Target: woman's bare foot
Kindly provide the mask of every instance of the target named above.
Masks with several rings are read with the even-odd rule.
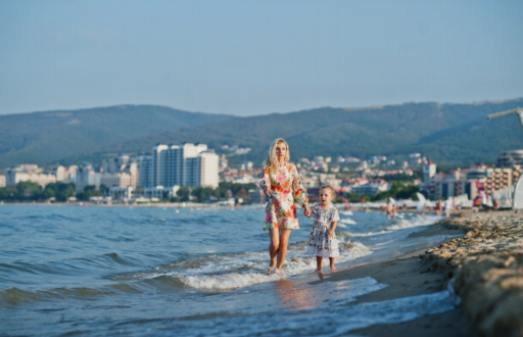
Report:
[[[335,266],[331,266],[330,271],[331,269],[331,273],[337,272],[336,271],[336,267]]]
[[[268,271],[267,271],[269,275],[271,275],[275,273],[276,271],[276,267],[275,265],[273,266],[269,266]]]
[[[317,273],[320,280],[323,280],[324,279],[324,275],[322,271],[320,270],[316,270],[316,274]]]
[[[285,275],[284,270],[284,268],[282,267],[278,268],[277,269],[276,267],[275,272],[279,277],[283,277]]]

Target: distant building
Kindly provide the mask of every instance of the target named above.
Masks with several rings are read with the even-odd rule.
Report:
[[[490,194],[505,189],[513,185],[514,179],[514,173],[512,168],[493,168],[485,166],[480,166],[469,169],[465,173],[458,169],[449,175],[436,175],[431,180],[424,182],[421,188],[422,192],[431,200],[445,200],[451,197],[463,195],[467,195],[470,201],[477,197],[478,191],[477,185],[481,185],[486,194]]]
[[[54,172],[56,177],[56,181],[58,182],[67,183],[74,183],[76,180],[77,167],[78,166],[74,165],[67,167],[60,165],[55,168]]]
[[[155,146],[150,157],[140,157],[138,164],[139,187],[146,188],[162,187],[168,189],[174,186],[186,186],[197,187],[201,186],[212,187],[217,187],[219,182],[219,159],[218,155],[208,149],[206,144],[195,144],[187,143],[182,145],[169,145],[160,144]]]
[[[199,175],[200,177],[199,185],[214,188],[218,187],[219,183],[219,159],[218,155],[213,152],[206,151],[199,154],[200,168],[200,172],[194,172],[195,175]]]
[[[10,168],[6,170],[5,175],[5,182],[6,186],[15,186],[18,182],[28,181],[36,183],[43,187],[45,187],[47,184],[56,182],[56,176],[53,174],[48,174],[44,173],[42,168],[37,165],[31,164],[23,164],[14,168]]]
[[[369,183],[360,185],[353,186],[351,190],[354,193],[359,195],[374,196],[381,192],[386,192],[389,188],[389,184],[385,181],[377,181]]]
[[[523,166],[523,149],[518,149],[520,150],[513,150],[504,152],[500,154],[500,155],[497,159],[496,166],[501,167],[512,167],[516,165]]]
[[[110,188],[114,187],[125,188],[129,187],[136,188],[139,180],[138,171],[138,164],[136,161],[132,161],[129,155],[121,155],[120,156],[104,160],[100,169],[100,184]]]
[[[153,175],[152,168],[153,170],[152,160],[152,156],[142,156],[138,158],[137,166],[138,176],[137,186],[141,188],[148,188],[153,186]]]
[[[83,191],[86,186],[95,186],[97,190],[100,186],[100,178],[101,178],[100,174],[96,172],[93,168],[91,164],[89,164],[82,166],[78,167],[75,182],[76,191],[79,192]]]
[[[513,185],[513,173],[511,168],[495,168],[489,170],[489,173],[484,182],[485,191],[488,195],[496,191],[504,189]]]
[[[131,200],[134,196],[135,189],[130,186],[126,186],[128,187],[111,187],[109,191],[111,198],[117,200],[122,200],[126,201],[127,200]]]
[[[429,162],[425,165],[423,165],[422,170],[422,174],[423,180],[424,182],[428,181],[433,178],[436,174],[437,168],[436,164],[433,162]]]
[[[0,175],[0,188],[5,187],[6,185],[6,180],[5,175]]]

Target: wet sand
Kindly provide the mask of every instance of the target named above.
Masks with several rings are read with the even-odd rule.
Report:
[[[430,270],[430,265],[423,259],[426,249],[422,249],[392,260],[355,267],[339,271],[326,278],[324,282],[329,282],[371,276],[379,282],[389,286],[378,291],[366,294],[357,298],[357,302],[373,302],[437,292],[447,289],[449,281],[447,274],[439,271]],[[423,336],[435,336],[456,337],[475,336],[472,327],[460,306],[453,310],[439,314],[424,316],[404,323],[374,325],[370,327],[351,331],[350,335],[383,337],[392,336],[412,337]],[[423,235],[454,234],[462,233],[459,229],[451,228],[441,224],[437,224],[413,235],[419,236]]]

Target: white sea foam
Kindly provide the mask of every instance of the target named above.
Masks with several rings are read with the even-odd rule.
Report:
[[[308,256],[303,250],[300,252],[289,252],[286,267],[283,274],[276,274],[268,275],[265,270],[260,270],[260,266],[265,266],[267,262],[267,258],[266,253],[249,253],[251,260],[249,263],[253,268],[245,268],[248,270],[223,273],[218,270],[224,268],[228,266],[216,266],[216,273],[208,274],[199,274],[185,275],[180,277],[181,281],[186,285],[190,287],[202,290],[223,290],[239,288],[276,280],[278,279],[313,271],[315,267],[315,258]],[[355,259],[370,254],[371,250],[364,245],[358,242],[351,243],[345,242],[341,238],[340,246],[348,246],[336,260],[340,263]]]
[[[404,229],[410,228],[421,227],[431,225],[443,218],[441,216],[429,215],[421,215],[412,218],[406,219],[404,218],[400,219],[395,223],[387,227],[383,230],[373,232],[357,233],[349,233],[353,237],[366,237],[386,234]]]
[[[348,217],[343,217],[339,222],[340,224],[349,225],[355,225],[356,223],[357,222],[352,219]]]
[[[429,215],[422,215],[409,219],[401,219],[395,224],[387,227],[386,230],[391,231],[400,230],[400,229],[416,227],[425,226],[433,224],[443,218],[441,216]]]

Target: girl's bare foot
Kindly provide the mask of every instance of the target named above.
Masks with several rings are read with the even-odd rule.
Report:
[[[316,274],[317,273],[320,280],[323,280],[324,279],[324,275],[322,271],[320,270],[316,270]]]
[[[276,271],[276,266],[269,266],[268,270],[268,274],[271,275],[275,273]]]
[[[336,268],[337,267],[333,266],[330,268],[331,272],[332,273],[336,272]]]

